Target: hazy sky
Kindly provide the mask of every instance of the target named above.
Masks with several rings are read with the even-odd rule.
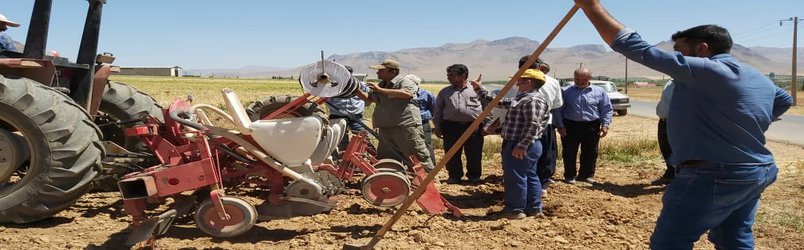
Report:
[[[372,51],[394,51],[405,48],[434,47],[453,42],[468,42],[478,39],[495,40],[519,35],[541,42],[573,5],[570,0],[520,1],[496,0],[411,0],[389,1],[345,0],[334,1],[282,0],[108,0],[103,10],[102,32],[99,50],[113,53],[117,58],[115,64],[130,66],[181,66],[185,68],[235,68],[248,65],[291,67],[315,61],[323,49],[327,55]],[[649,42],[656,43],[667,39],[676,31],[702,24],[718,24],[730,30],[736,43],[747,46],[792,47],[792,22],[779,26],[779,20],[797,16],[804,19],[804,0],[737,1],[733,0],[660,0],[622,1],[608,0],[602,2],[618,20],[639,31]],[[87,6],[86,0],[54,0],[48,48],[58,50],[63,56],[75,60]],[[603,42],[580,11],[549,46],[560,47]],[[7,33],[17,40],[24,42],[34,0],[0,0],[0,12],[23,26],[11,29]]]

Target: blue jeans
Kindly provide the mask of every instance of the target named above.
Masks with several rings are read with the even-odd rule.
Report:
[[[693,249],[693,243],[699,239],[702,234],[709,230],[708,239],[719,249],[753,249],[754,243],[752,228],[759,205],[759,199],[763,191],[776,180],[778,170],[774,163],[759,165],[746,165],[722,164],[705,161],[696,161],[679,165],[676,174],[663,196],[663,207],[651,239],[650,249]]]
[[[542,144],[536,139],[526,151],[526,156],[522,159],[517,159],[512,156],[512,152],[518,142],[505,140],[502,147],[502,158],[504,185],[504,211],[532,213],[542,212],[541,193],[541,185],[537,170],[536,164],[542,151]]]
[[[547,124],[539,141],[541,142],[542,148],[542,153],[537,162],[537,170],[541,183],[543,189],[547,189],[550,183],[550,180],[556,171],[557,151],[558,153],[555,127],[551,124]]]

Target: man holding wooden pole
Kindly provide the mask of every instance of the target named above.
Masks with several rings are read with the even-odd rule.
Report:
[[[759,205],[759,198],[764,189],[774,182],[778,171],[771,152],[766,148],[764,134],[772,121],[782,115],[792,104],[792,98],[757,70],[739,61],[730,54],[732,40],[727,30],[715,25],[702,25],[678,32],[672,36],[675,52],[664,51],[646,42],[635,32],[617,21],[604,9],[599,0],[575,0],[576,5],[581,8],[607,44],[630,59],[673,77],[675,86],[667,120],[668,138],[673,151],[668,162],[677,168],[676,175],[663,196],[663,206],[651,239],[651,249],[690,249],[703,233],[709,231],[708,239],[719,249],[751,249],[755,246],[752,228]]]

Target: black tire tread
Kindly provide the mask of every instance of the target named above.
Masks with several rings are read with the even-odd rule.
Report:
[[[160,121],[164,121],[162,108],[154,98],[132,86],[121,82],[109,81],[109,83],[105,88],[100,107],[100,110],[109,113],[122,120],[140,118],[141,116],[150,114]]]
[[[72,206],[90,187],[91,180],[101,171],[101,160],[105,154],[104,148],[100,142],[101,133],[86,110],[61,92],[26,78],[12,79],[0,75],[0,105],[8,106],[20,112],[13,118],[37,125],[36,129],[41,132],[44,138],[27,138],[31,141],[44,141],[45,148],[39,149],[45,151],[46,158],[38,160],[36,166],[30,166],[28,172],[39,172],[28,183],[15,183],[15,185],[26,184],[12,192],[0,197],[0,223],[29,223],[47,218]],[[31,157],[35,157],[32,151]]]
[[[246,107],[246,111],[252,121],[258,120],[267,115],[298,98],[298,96],[284,95],[276,95],[263,98],[262,99],[251,103]],[[308,102],[294,111],[294,115],[298,117],[314,115],[320,117],[324,121],[328,121],[326,114],[324,112],[317,104]]]
[[[162,108],[154,98],[132,86],[121,82],[109,81],[104,90],[99,108],[100,112],[108,114],[121,121],[139,119],[145,115],[150,115],[154,117],[159,121],[164,122]],[[103,172],[97,177],[93,183],[95,191],[114,191],[118,190],[117,183],[122,176],[130,172],[132,169],[119,167],[114,164],[104,164]],[[122,138],[123,141],[119,141],[121,138],[113,139],[116,143],[130,151],[135,152],[149,152],[147,148],[138,136]],[[120,126],[119,129],[125,129],[142,123],[140,122]],[[109,136],[104,135],[104,140],[110,140]],[[154,158],[153,163],[159,162]],[[116,131],[118,132],[122,135],[122,131]]]

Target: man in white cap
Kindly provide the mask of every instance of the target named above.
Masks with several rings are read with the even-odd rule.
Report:
[[[379,84],[373,83],[367,83],[371,91],[367,93],[361,90],[356,91],[358,96],[368,102],[377,103],[373,115],[373,127],[378,129],[379,143],[377,150],[378,158],[382,159],[387,158],[396,159],[409,164],[408,157],[415,155],[428,172],[433,169],[428,151],[423,138],[421,115],[417,99],[417,86],[413,81],[400,75],[400,64],[393,60],[386,60],[369,68],[377,70],[378,79],[382,80]]]
[[[4,51],[8,50],[13,51],[17,51],[15,43],[13,39],[5,33],[8,27],[18,27],[21,25],[17,23],[9,20],[4,16],[5,15],[0,14],[0,51]]]
[[[417,93],[417,98],[422,120],[422,126],[424,141],[430,155],[431,164],[435,165],[435,156],[432,141],[432,127],[429,122],[433,119],[433,112],[436,102],[436,97],[431,93],[421,87],[422,79],[418,76],[411,74],[404,76],[414,82],[418,88]]]

